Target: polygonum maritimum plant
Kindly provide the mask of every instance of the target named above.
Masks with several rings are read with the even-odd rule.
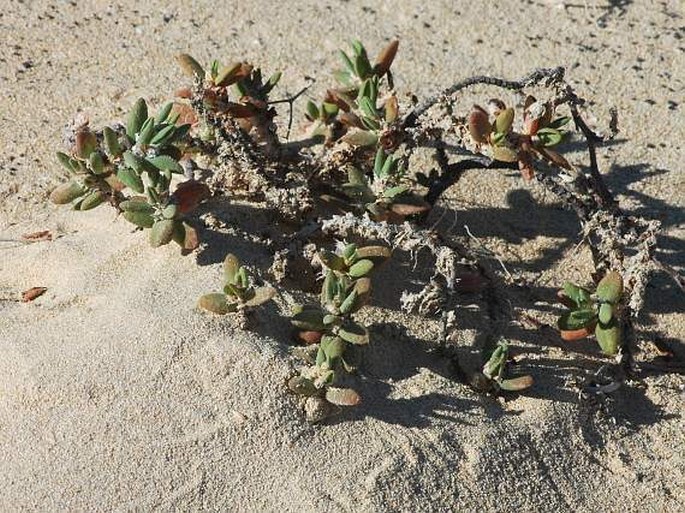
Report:
[[[593,129],[583,119],[586,103],[564,78],[564,68],[538,69],[517,81],[486,76],[468,77],[420,103],[412,97],[406,114],[395,90],[392,69],[399,43],[391,40],[372,63],[363,44],[353,41],[349,52],[339,52],[343,67],[334,74],[338,85],[305,106],[310,138],[300,142],[280,141],[275,121],[279,106],[288,103],[291,127],[293,104],[308,88],[287,99],[270,98],[282,75],[275,73],[265,80],[259,68],[241,60],[225,66],[215,60],[205,68],[186,53],[178,57],[181,67],[194,81],[192,88],[179,89],[175,100],[150,117],[145,101],[137,101],[125,124],[94,130],[82,122],[69,134],[69,151],[57,156],[72,178],[50,194],[53,201],[86,210],[108,201],[130,222],[149,231],[153,247],[176,240],[187,252],[198,246],[198,238],[187,217],[209,194],[208,183],[218,199],[242,200],[267,213],[271,224],[243,234],[274,254],[273,278],[283,286],[287,277],[303,283],[314,249],[335,240],[359,240],[335,253],[322,250],[317,256],[326,271],[318,303],[296,307],[291,320],[298,340],[313,350],[309,367],[288,382],[291,389],[304,396],[308,420],[321,421],[341,406],[356,405],[361,399],[356,391],[341,385],[351,367],[345,351],[369,341],[368,329],[355,316],[371,298],[370,272],[396,248],[398,255],[430,254],[431,278],[417,291],[403,290],[402,308],[422,315],[458,318],[459,293],[467,290],[463,270],[469,268],[472,278],[471,293],[482,294],[491,321],[491,335],[498,339],[521,306],[512,301],[508,285],[519,282],[503,265],[491,265],[492,254],[475,242],[426,223],[431,210],[468,169],[519,169],[524,177],[551,193],[578,215],[597,275],[605,275],[594,292],[566,283],[561,300],[570,308],[558,322],[564,339],[594,334],[605,355],[621,355],[617,362],[628,376],[640,367],[630,355],[637,338],[632,322],[641,309],[650,271],[663,269],[684,289],[683,278],[655,257],[659,223],[624,213],[611,194],[598,167],[597,149],[617,133],[617,117],[613,111],[607,136]],[[275,289],[257,286],[233,255],[226,256],[224,291],[201,297],[199,306],[217,313],[246,312],[272,298]],[[531,376],[508,377],[509,347],[502,338],[473,379],[460,378],[484,391],[521,390],[531,385]],[[525,99],[520,107],[510,107],[497,98],[467,113],[456,113],[457,94],[479,85],[510,91]],[[588,164],[571,165],[559,145],[570,130],[587,146]],[[184,170],[192,170],[191,155],[205,165],[202,181],[177,181]],[[412,157],[418,148],[432,152],[434,166],[419,170]],[[476,147],[463,142],[468,132]],[[383,241],[391,247],[363,245]],[[225,225],[238,222],[228,215]]]

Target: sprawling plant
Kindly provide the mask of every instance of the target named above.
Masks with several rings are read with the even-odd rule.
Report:
[[[268,236],[238,231],[275,255],[269,272],[277,284],[310,290],[315,266],[324,268],[319,301],[296,306],[291,317],[298,344],[304,345],[306,365],[288,386],[303,397],[308,419],[315,422],[330,416],[338,407],[359,404],[360,394],[345,385],[351,366],[345,351],[369,343],[369,333],[356,314],[371,300],[370,272],[391,254],[416,258],[419,249],[433,267],[430,280],[414,280],[412,291],[404,291],[400,302],[406,311],[443,318],[445,330],[455,330],[460,292],[480,293],[488,308],[488,339],[500,341],[486,356],[483,368],[458,371],[457,376],[483,392],[520,391],[533,384],[531,376],[509,377],[509,344],[504,338],[509,321],[522,314],[506,285],[516,280],[471,237],[464,240],[425,222],[434,204],[469,169],[519,169],[523,177],[552,193],[577,214],[593,257],[595,276],[603,276],[595,292],[567,283],[561,298],[569,309],[558,322],[565,339],[594,334],[604,354],[615,358],[624,378],[640,371],[631,351],[637,341],[633,321],[641,309],[650,271],[663,269],[683,288],[683,278],[655,257],[659,223],[623,213],[606,185],[598,166],[597,147],[617,133],[617,119],[614,112],[606,136],[589,127],[582,114],[586,103],[564,79],[564,68],[539,69],[516,81],[486,76],[470,77],[423,101],[404,104],[395,90],[392,68],[399,42],[391,41],[372,63],[362,42],[353,40],[350,51],[340,51],[342,67],[333,74],[337,83],[320,98],[306,101],[307,139],[289,142],[294,102],[308,91],[307,86],[289,98],[272,98],[281,74],[264,75],[259,67],[240,60],[226,66],[215,60],[205,67],[185,53],[177,59],[193,83],[178,90],[175,99],[152,116],[144,99],[136,102],[126,122],[95,130],[80,122],[68,134],[69,149],[57,157],[72,176],[50,194],[52,200],[84,211],[108,202],[139,228],[149,230],[151,245],[159,246],[175,240],[188,252],[200,244],[190,214],[212,191],[219,201],[246,201],[269,213]],[[257,286],[233,255],[226,256],[224,291],[203,296],[198,305],[215,313],[245,312],[273,298],[274,288]],[[477,85],[515,93],[523,101],[510,107],[498,98],[460,114],[455,107],[458,94]],[[584,140],[590,160],[585,166],[564,154],[564,139]],[[417,148],[433,152],[434,164],[427,169],[411,164]],[[276,121],[279,106],[289,105],[286,139]],[[313,250],[339,240],[356,241],[334,252]],[[205,167],[201,181],[181,178],[194,172],[196,159]]]

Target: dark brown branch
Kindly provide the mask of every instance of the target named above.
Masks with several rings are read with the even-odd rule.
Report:
[[[475,76],[456,83],[439,94],[428,98],[406,116],[401,125],[402,129],[413,128],[417,123],[419,118],[434,105],[448,98],[463,89],[479,84],[496,86],[504,89],[519,90],[541,84],[548,86],[563,81],[565,70],[562,66],[554,68],[544,68],[536,69],[528,75],[519,80],[506,80],[495,77],[485,76]]]

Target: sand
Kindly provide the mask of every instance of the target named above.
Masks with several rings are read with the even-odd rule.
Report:
[[[663,221],[661,259],[681,270],[685,267],[685,174],[683,170],[685,53],[682,2],[633,1],[441,2],[302,1],[292,5],[271,0],[236,3],[84,2],[0,0],[0,237],[5,241],[36,230],[51,230],[56,240],[31,244],[0,242],[0,511],[517,511],[684,511],[685,503],[684,377],[657,373],[605,400],[598,409],[579,401],[574,383],[601,364],[590,343],[569,349],[552,331],[523,324],[508,331],[525,371],[534,375],[537,385],[528,393],[506,400],[480,396],[450,378],[443,358],[431,351],[438,329],[433,323],[401,314],[391,288],[378,294],[377,307],[366,312],[373,336],[356,381],[365,403],[322,425],[309,426],[283,384],[298,365],[283,337],[288,324],[277,315],[287,298],[262,312],[258,332],[239,331],[227,319],[199,313],[194,302],[220,283],[219,253],[235,250],[257,269],[268,267],[268,254],[245,241],[219,233],[209,248],[183,258],[173,246],[152,250],[144,237],[106,208],[80,213],[46,204],[47,194],[64,176],[54,158],[65,122],[81,111],[96,124],[118,119],[139,95],[158,105],[183,81],[172,56],[184,50],[203,60],[244,58],[284,72],[281,91],[296,92],[309,74],[321,76],[311,94],[324,91],[337,48],[356,35],[373,51],[393,36],[401,39],[401,50],[395,67],[398,89],[426,96],[458,79],[482,73],[518,78],[536,66],[564,65],[580,93],[594,100],[598,119],[616,105],[621,115],[621,137],[600,152],[600,165],[627,210]],[[534,286],[521,297],[540,307],[535,318],[551,324],[555,310],[548,304],[563,278],[583,279],[591,267],[586,249],[575,250],[579,225],[549,197],[511,173],[469,172],[443,203],[461,231],[464,224],[514,272],[527,277]],[[685,351],[685,299],[664,276],[657,276],[647,295],[647,312],[639,321],[647,358],[650,340],[662,340],[681,356]],[[477,298],[465,298],[457,339],[466,356],[483,323]],[[47,292],[30,304],[9,301],[31,286],[46,286]],[[389,281],[397,269],[389,268],[380,277]]]

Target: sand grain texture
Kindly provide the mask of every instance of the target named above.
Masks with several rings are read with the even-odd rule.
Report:
[[[663,220],[662,259],[682,270],[685,245],[685,178],[683,168],[685,65],[685,14],[681,1],[572,2],[549,0],[522,3],[437,1],[365,2],[302,1],[291,7],[276,1],[167,3],[159,2],[0,2],[0,228],[3,240],[47,228],[57,237],[51,242],[3,245],[0,254],[0,293],[5,299],[36,285],[48,291],[29,304],[0,300],[0,505],[2,511],[487,511],[683,511],[685,501],[684,377],[656,374],[639,387],[621,389],[602,415],[578,404],[572,382],[599,365],[598,357],[564,351],[550,333],[523,327],[511,335],[525,369],[536,377],[533,391],[508,401],[481,397],[448,378],[444,360],[430,350],[437,326],[400,315],[392,291],[379,292],[377,308],[369,314],[373,336],[357,381],[365,403],[324,426],[307,426],[283,384],[297,363],[281,339],[284,327],[273,306],[263,313],[263,329],[255,334],[234,329],[228,320],[199,313],[194,306],[198,296],[216,288],[221,274],[217,253],[231,249],[261,269],[269,258],[244,241],[221,237],[223,246],[182,258],[175,247],[149,248],[146,238],[105,208],[81,214],[46,204],[47,194],[64,177],[54,157],[64,124],[81,109],[96,125],[120,118],[139,95],[158,105],[183,81],[172,55],[185,50],[202,60],[246,58],[268,70],[283,69],[283,91],[297,91],[307,74],[320,76],[312,94],[324,91],[337,48],[353,35],[362,38],[373,52],[392,36],[402,40],[396,70],[398,89],[426,96],[458,79],[481,73],[517,78],[536,66],[564,65],[580,93],[594,100],[598,117],[614,104],[621,113],[621,137],[599,154],[602,168],[627,210]],[[538,288],[528,299],[545,305],[565,276],[582,279],[590,269],[587,251],[574,252],[578,223],[549,197],[510,174],[470,172],[445,201],[460,228],[465,224],[515,272],[533,278]],[[685,300],[662,275],[649,290],[641,327],[646,338],[661,337],[683,355]],[[459,342],[466,347],[477,337],[483,314],[464,307]],[[554,312],[543,306],[543,319],[551,321]]]

